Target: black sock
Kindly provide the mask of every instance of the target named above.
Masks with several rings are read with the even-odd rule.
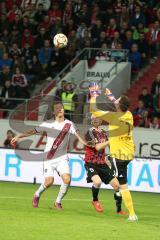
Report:
[[[99,188],[97,188],[93,186],[92,187],[92,191],[93,201],[98,201]]]
[[[116,211],[119,212],[121,211],[121,209],[122,197],[117,195],[115,191],[114,196],[114,198],[116,202]]]

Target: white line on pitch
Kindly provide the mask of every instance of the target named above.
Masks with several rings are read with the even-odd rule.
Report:
[[[31,198],[27,197],[22,197],[6,196],[0,196],[0,199],[17,199],[30,200],[32,199],[32,195]],[[65,201],[70,201],[85,202],[89,202],[92,200],[88,199],[84,199],[70,198],[72,199],[67,198],[62,200]],[[144,203],[140,204],[142,203],[138,203],[134,202],[135,205],[146,206],[151,206],[148,204]],[[102,202],[109,202],[110,200],[101,199]],[[154,206],[155,207],[160,207],[160,204],[154,204],[152,207]],[[42,200],[48,201],[51,200],[47,198],[46,200],[46,198]]]

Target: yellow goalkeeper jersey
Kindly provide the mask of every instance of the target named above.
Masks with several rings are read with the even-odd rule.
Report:
[[[92,114],[108,122],[109,124],[109,133],[110,151],[110,155],[115,158],[122,160],[132,160],[134,156],[134,152],[135,148],[133,140],[133,117],[131,112],[130,111],[124,112],[110,112],[98,110],[95,105],[96,101],[95,99],[91,99],[91,101],[90,110]]]

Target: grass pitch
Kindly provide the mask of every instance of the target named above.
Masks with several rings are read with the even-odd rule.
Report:
[[[53,209],[53,203],[58,193],[59,187],[53,187],[47,190],[43,195],[40,202],[39,208],[33,209],[31,205],[31,201],[34,191],[37,189],[38,185],[25,184],[19,183],[12,183],[0,182],[0,240],[71,240],[142,240],[160,240],[160,194],[140,193],[132,193],[136,211],[139,218],[139,222],[128,222],[126,216],[120,216],[115,214],[114,209],[115,211],[113,196],[113,192],[109,190],[101,190],[100,194],[100,198],[105,209],[104,213],[97,213],[93,208],[91,204],[91,194],[90,189],[78,188],[70,188],[68,193],[63,202],[64,211],[58,211]]]

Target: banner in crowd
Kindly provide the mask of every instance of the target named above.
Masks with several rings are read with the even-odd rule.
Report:
[[[24,182],[31,183],[35,182],[40,183],[44,181],[43,174],[43,161],[29,161],[20,159],[20,157],[16,155],[15,150],[0,149],[0,180],[5,181]],[[153,192],[160,193],[160,160],[149,159],[141,158],[143,159],[138,158],[133,160],[128,167],[128,178],[129,188],[132,190],[146,192]],[[72,177],[71,186],[88,187],[92,184],[87,184],[86,179],[86,174],[84,166],[84,160],[83,162],[84,154],[69,154],[69,160],[70,170]],[[55,176],[55,184],[59,185],[61,182],[61,180],[57,173]],[[19,150],[22,152],[21,156],[28,153],[26,150]],[[111,188],[103,184],[102,187],[105,188]],[[40,153],[40,151],[34,151],[33,154]]]

